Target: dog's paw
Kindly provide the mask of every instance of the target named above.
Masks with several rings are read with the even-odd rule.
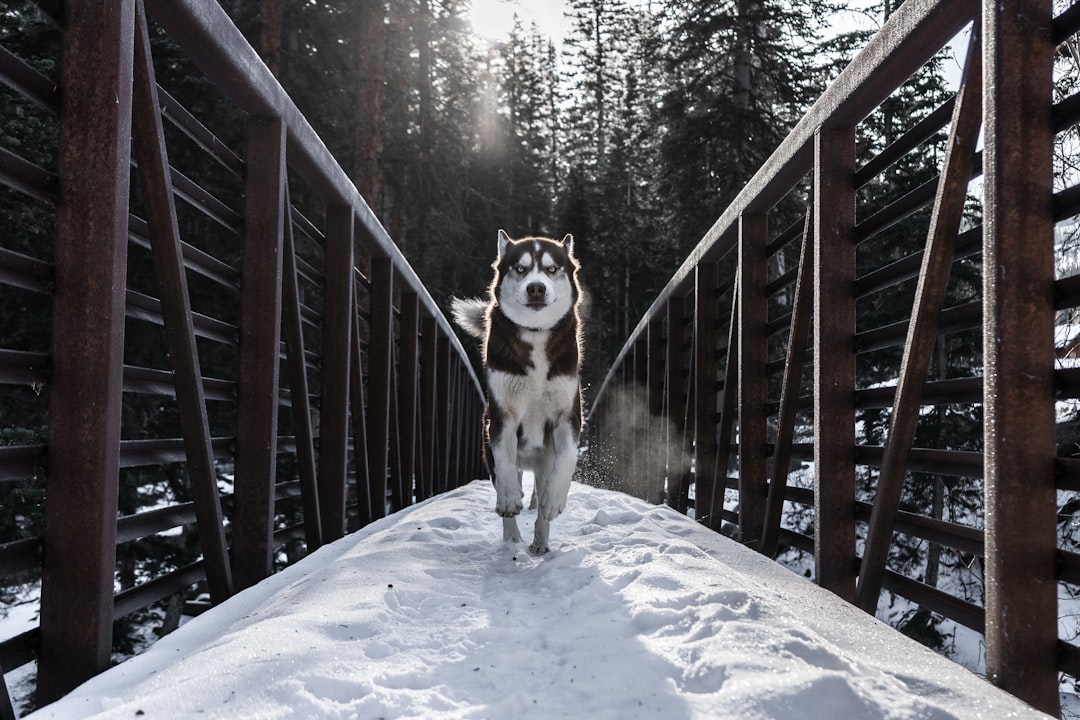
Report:
[[[523,508],[523,504],[520,497],[516,499],[499,497],[496,504],[496,510],[497,514],[505,518],[511,518],[517,516]]]
[[[529,552],[538,556],[543,555],[549,552],[549,547],[547,543],[537,539],[529,545]]]

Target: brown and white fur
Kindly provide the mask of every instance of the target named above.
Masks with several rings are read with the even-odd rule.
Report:
[[[482,340],[487,389],[487,404],[484,416],[485,455],[496,489],[496,511],[504,520],[504,541],[522,542],[516,519],[523,507],[522,473],[530,469],[535,477],[534,497],[538,505],[534,539],[529,549],[536,554],[548,553],[550,522],[565,509],[577,458],[577,448],[582,425],[582,408],[579,375],[581,356],[580,288],[576,277],[579,266],[573,254],[573,237],[568,234],[561,241],[532,237],[513,241],[500,229],[494,277],[488,299],[453,299],[452,312],[457,325]]]

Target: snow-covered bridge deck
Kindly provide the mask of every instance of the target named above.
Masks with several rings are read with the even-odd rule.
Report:
[[[490,483],[478,482],[399,512],[333,544],[193,620],[143,654],[96,677],[32,718],[110,717],[543,718],[872,718],[1001,718],[1046,716],[759,554],[706,529],[674,511],[617,493],[575,484],[567,513],[553,526],[553,553],[533,558],[524,547],[503,544]]]

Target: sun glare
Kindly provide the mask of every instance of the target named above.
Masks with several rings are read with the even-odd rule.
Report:
[[[474,33],[489,40],[504,40],[513,29],[515,14],[526,28],[535,22],[541,33],[550,37],[557,42],[561,40],[567,30],[567,20],[564,14],[565,0],[472,0],[470,19]]]

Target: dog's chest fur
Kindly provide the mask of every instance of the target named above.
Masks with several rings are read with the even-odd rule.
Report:
[[[497,308],[492,311],[491,328],[487,339],[486,356],[488,394],[492,409],[493,431],[497,431],[505,424],[517,427],[521,449],[544,446],[546,432],[553,423],[566,420],[573,424],[580,424],[580,402],[578,374],[578,345],[576,319],[572,313],[555,328],[540,331],[523,329],[513,324]]]

